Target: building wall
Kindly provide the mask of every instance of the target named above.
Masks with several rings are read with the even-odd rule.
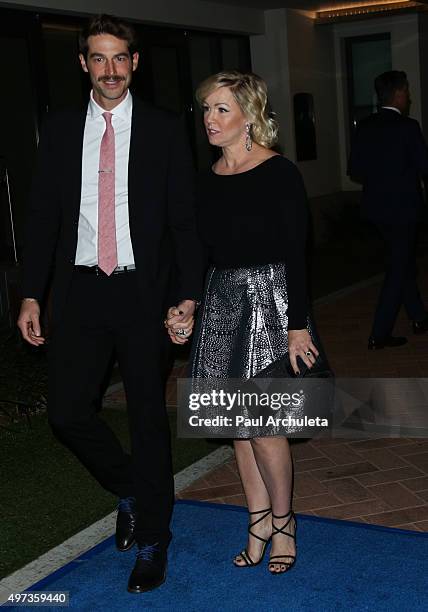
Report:
[[[299,162],[298,166],[302,173],[309,196],[314,197],[340,190],[339,155],[336,88],[334,62],[334,42],[332,30],[328,28],[316,28],[309,14],[302,11],[279,9],[265,12],[265,35],[251,36],[252,69],[265,79],[268,85],[270,101],[279,121],[280,127],[280,144],[285,156],[296,162],[293,108],[293,97],[296,92],[307,92],[313,94],[315,102],[318,160]]]
[[[336,77],[333,32],[331,28],[315,26],[314,21],[308,12],[288,9],[287,14],[288,53],[289,63],[291,110],[293,106],[293,98],[296,93],[309,93],[313,95],[316,122],[317,156],[316,160],[298,162],[310,197],[320,196],[340,190],[339,151],[337,108]],[[293,149],[294,147],[294,119],[292,113],[287,120],[291,123],[293,131]]]
[[[196,0],[128,0],[122,3],[115,0],[9,0],[4,6],[10,8],[27,8],[33,10],[44,10],[50,12],[63,12],[85,14],[107,13],[142,22],[193,28],[200,28],[239,33],[262,33],[264,25],[263,11],[244,7],[220,5],[210,2],[200,2]]]
[[[310,198],[342,190],[354,190],[360,188],[346,177],[346,170],[349,142],[346,114],[346,74],[343,53],[343,41],[345,37],[390,32],[391,38],[393,68],[405,70],[409,77],[413,102],[411,113],[425,128],[428,136],[428,72],[425,68],[428,46],[428,16],[415,14],[402,15],[322,26],[315,26],[308,12],[289,9],[259,10],[192,0],[129,0],[125,3],[119,3],[115,0],[16,0],[10,0],[4,6],[83,14],[109,12],[141,22],[250,34],[252,63],[253,70],[261,75],[268,83],[272,105],[278,116],[281,126],[280,143],[285,154],[295,162],[295,145],[292,96],[299,92],[313,93],[315,105],[318,159],[299,163]]]
[[[290,93],[290,66],[287,41],[287,11],[283,9],[265,11],[264,35],[252,36],[250,40],[251,46],[252,69],[264,79],[268,86],[269,100],[279,122],[280,127],[279,142],[282,150],[291,160],[295,160],[294,145],[294,136],[292,127],[291,116],[292,111]]]
[[[354,190],[360,187],[354,183],[346,175],[347,160],[349,155],[349,137],[346,116],[346,66],[344,54],[344,39],[348,37],[369,35],[389,32],[391,37],[392,69],[403,70],[407,73],[410,85],[412,98],[411,116],[418,120],[428,133],[428,111],[422,111],[421,91],[421,73],[419,39],[419,14],[407,14],[384,18],[337,24],[333,26],[335,45],[335,59],[337,74],[337,91],[341,184],[343,190]],[[425,21],[423,27],[424,32],[428,33]],[[424,127],[423,123],[423,115],[427,116]],[[428,77],[424,76],[424,83]]]

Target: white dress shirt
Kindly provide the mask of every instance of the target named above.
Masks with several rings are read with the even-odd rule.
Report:
[[[82,162],[82,175],[81,198],[78,231],[78,240],[75,261],[76,265],[94,266],[98,264],[98,177],[100,149],[102,137],[106,127],[106,123],[102,113],[107,112],[96,103],[91,92],[84,132]],[[132,97],[129,90],[124,100],[112,110],[112,123],[115,134],[115,212],[118,266],[125,266],[134,264],[134,258],[130,234],[128,203],[128,167],[132,112]]]
[[[392,110],[400,114],[401,114],[401,112],[398,108],[391,106],[382,106],[381,108],[385,109]]]

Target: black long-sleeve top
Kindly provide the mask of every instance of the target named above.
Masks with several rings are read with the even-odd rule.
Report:
[[[229,175],[218,175],[212,170],[199,174],[197,185],[198,228],[210,263],[221,268],[250,266],[281,262],[286,264],[288,304],[288,329],[304,329],[307,324],[307,298],[305,252],[307,228],[307,198],[301,175],[295,165],[284,157],[278,155],[269,158],[254,168],[245,172]]]

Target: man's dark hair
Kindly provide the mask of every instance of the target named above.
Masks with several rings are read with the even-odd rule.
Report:
[[[137,37],[134,28],[128,23],[114,16],[103,14],[94,17],[90,19],[82,30],[79,36],[79,50],[86,59],[88,51],[88,38],[95,35],[108,34],[127,42],[129,51],[131,55],[136,51],[137,45]]]
[[[375,80],[375,88],[380,106],[387,105],[392,102],[396,91],[405,89],[408,85],[407,74],[403,71],[394,70],[385,72],[377,76]]]

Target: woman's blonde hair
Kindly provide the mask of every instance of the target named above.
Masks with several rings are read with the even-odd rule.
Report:
[[[241,73],[237,71],[223,71],[209,77],[198,86],[196,93],[196,98],[201,108],[208,96],[214,91],[222,87],[229,88],[240,108],[250,124],[250,134],[253,141],[265,147],[270,148],[277,142],[279,126],[274,117],[274,113],[268,110],[267,89],[265,81],[260,77],[252,73]]]

